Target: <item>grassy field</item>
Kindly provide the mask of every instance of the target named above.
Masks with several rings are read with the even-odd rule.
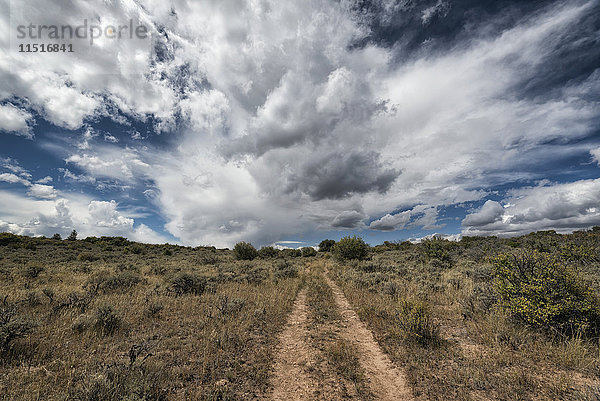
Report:
[[[322,355],[311,375],[341,384],[331,387],[341,398],[374,399],[354,347],[337,334],[340,316],[324,274],[334,279],[382,348],[405,373],[414,396],[420,400],[600,400],[600,301],[600,229],[568,235],[545,231],[513,239],[465,238],[459,243],[436,239],[416,243],[388,243],[359,251],[353,260],[353,248],[343,249],[341,242],[328,252],[262,250],[255,254],[246,244],[241,248],[254,260],[237,260],[235,252],[206,247],[136,244],[121,238],[92,238],[76,241],[21,237],[0,233],[0,400],[239,400],[268,398],[278,337],[282,333],[300,288],[306,288],[311,343]]]
[[[289,259],[257,259],[253,261],[236,261],[231,251],[222,251],[211,248],[192,248],[133,244],[119,239],[106,239],[95,241],[64,241],[23,238],[3,235],[0,250],[0,398],[4,400],[82,400],[251,399],[268,390],[274,343],[285,322],[301,283],[298,277],[299,262]]]
[[[539,259],[554,257],[557,264],[568,267],[570,273],[588,287],[592,307],[598,312],[597,297],[600,279],[600,231],[561,235],[550,232],[542,232],[511,239],[485,238],[466,238],[458,243],[441,240],[424,241],[420,244],[386,244],[374,248],[368,260],[331,263],[330,272],[383,348],[397,365],[405,368],[413,392],[419,399],[440,400],[600,400],[598,317],[597,312],[587,325],[567,327],[556,321],[540,322],[527,320],[528,315],[512,309],[503,302],[499,287],[497,255],[534,255]],[[558,306],[567,303],[568,293],[555,293]],[[545,289],[536,295],[551,293],[552,289]],[[540,303],[548,301],[542,297]]]

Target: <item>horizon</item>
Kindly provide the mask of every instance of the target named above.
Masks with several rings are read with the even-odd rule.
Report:
[[[352,1],[220,1],[152,0],[63,4],[58,0],[21,2],[2,0],[0,111],[0,231],[29,236],[67,236],[74,229],[82,236],[121,236],[136,242],[229,248],[245,240],[259,247],[273,245],[315,246],[322,240],[358,235],[371,245],[433,236],[517,236],[550,229],[562,234],[600,226],[600,31],[600,1],[518,1],[429,0],[417,3],[388,0]],[[22,37],[20,27],[78,27],[84,20],[96,29],[84,38]],[[148,34],[133,38],[133,27],[143,27]],[[120,36],[123,26],[130,26],[128,35]]]

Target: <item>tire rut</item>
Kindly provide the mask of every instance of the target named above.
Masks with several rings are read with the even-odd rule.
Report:
[[[395,367],[389,358],[381,349],[374,339],[371,332],[359,318],[339,287],[329,278],[326,271],[325,277],[327,284],[331,287],[335,297],[336,303],[341,312],[343,319],[343,326],[340,331],[340,335],[345,339],[355,345],[359,352],[359,360],[367,375],[370,387],[378,400],[387,401],[402,401],[415,400],[403,373]]]

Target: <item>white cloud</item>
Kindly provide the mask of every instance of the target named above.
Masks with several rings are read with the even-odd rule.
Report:
[[[107,20],[120,13],[164,28],[162,33],[153,31],[157,51],[151,63],[139,63],[140,45],[124,43],[125,48],[96,47],[64,62],[61,54],[40,60],[2,52],[0,59],[0,100],[12,96],[30,99],[31,108],[62,127],[81,128],[87,119],[114,112],[112,106],[129,117],[145,122],[151,113],[158,121],[156,129],[170,131],[179,115],[186,129],[178,133],[176,146],[165,149],[124,147],[120,144],[93,145],[96,133],[86,129],[78,150],[65,159],[85,172],[81,176],[64,169],[64,178],[92,184],[105,179],[132,186],[153,182],[150,197],[165,218],[168,231],[186,243],[228,246],[242,239],[264,244],[309,231],[361,225],[363,221],[383,216],[371,223],[371,229],[388,230],[416,227],[436,229],[439,206],[483,199],[489,186],[531,176],[527,163],[549,161],[566,150],[545,145],[558,137],[573,140],[587,136],[597,128],[598,103],[589,95],[600,81],[600,73],[591,74],[586,81],[567,84],[547,96],[525,97],[517,90],[532,79],[590,7],[581,3],[559,4],[495,36],[485,35],[435,54],[420,54],[396,64],[394,50],[372,44],[354,46],[370,32],[347,8],[348,3],[317,0],[228,2],[222,1],[145,0],[135,3],[77,4],[66,16],[60,7],[28,6],[40,22],[67,19],[75,22],[92,11]],[[109,217],[116,209],[104,204],[96,206],[103,211],[104,229],[132,231],[131,216]],[[448,5],[441,0],[420,15],[426,24],[447,13]],[[377,3],[391,14],[409,3],[383,0]],[[89,201],[81,215],[90,215]],[[417,205],[414,211],[393,214]],[[14,75],[14,68],[30,71]]]
[[[111,236],[123,236],[136,241],[155,243],[163,243],[168,242],[167,238],[143,224],[135,224],[135,220],[119,211],[116,201],[99,201],[80,196],[61,197],[56,199],[33,199],[5,191],[0,191],[0,204],[7,205],[19,205],[19,207],[3,209],[0,221],[0,231],[8,231],[16,234],[37,236],[38,235],[50,236],[57,232],[65,235],[75,228],[81,237],[104,235]]]
[[[438,0],[436,4],[423,10],[421,17],[422,24],[427,25],[435,16],[446,17],[451,8],[451,5],[448,1]]]
[[[593,180],[582,180],[565,184],[548,185],[526,188],[511,191],[510,196],[503,201],[506,207],[492,201],[487,201],[480,210],[469,215],[463,220],[463,235],[519,235],[540,230],[555,229],[559,232],[570,232],[574,230],[586,228],[596,225],[600,225],[600,179]]]
[[[590,154],[591,154],[594,161],[600,166],[600,147],[598,148],[597,148],[590,150]]]
[[[0,181],[11,183],[19,183],[27,186],[31,184],[26,180],[12,173],[3,173],[1,174],[0,175]]]
[[[88,172],[91,177],[98,178],[111,178],[123,181],[128,182],[145,177],[150,171],[151,167],[146,162],[142,161],[136,150],[127,148],[123,149],[110,146],[96,148],[94,152],[85,152],[81,154],[74,154],[65,159],[66,163],[71,163]],[[77,178],[71,172],[69,178]]]
[[[36,183],[41,184],[47,184],[53,181],[53,178],[51,176],[47,176],[41,179],[36,180]]]
[[[30,124],[33,118],[29,112],[20,109],[11,105],[0,105],[0,131],[4,131],[14,133],[31,138],[32,137]]]
[[[32,184],[29,189],[28,194],[34,197],[46,199],[54,199],[58,197],[58,193],[53,186],[48,185],[36,184]]]

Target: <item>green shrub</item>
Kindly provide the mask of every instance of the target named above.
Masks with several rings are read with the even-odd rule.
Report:
[[[180,273],[171,279],[168,291],[173,293],[176,295],[192,294],[197,295],[202,295],[206,288],[207,284],[207,278],[196,274],[190,273]]]
[[[142,282],[145,281],[139,273],[128,271],[124,271],[117,274],[112,274],[107,271],[101,271],[91,276],[88,280],[85,285],[93,294],[101,291],[105,293],[113,291],[125,291],[130,289]]]
[[[281,255],[285,258],[291,257],[292,258],[297,257],[301,257],[302,254],[300,249],[284,249],[281,251]]]
[[[333,246],[336,244],[335,240],[326,239],[322,241],[321,241],[319,245],[319,252],[329,252],[331,251]]]
[[[258,257],[258,252],[255,247],[251,244],[246,242],[240,242],[235,245],[233,250],[236,260],[252,260]]]
[[[301,253],[302,257],[310,257],[315,256],[317,255],[317,251],[314,248],[310,247],[304,247],[301,249]]]
[[[285,260],[283,260],[276,263],[274,267],[274,277],[277,279],[293,278],[298,276],[298,271],[297,267],[293,264]]]
[[[438,346],[441,342],[441,338],[439,332],[439,328],[433,321],[428,305],[422,301],[410,300],[404,299],[399,302],[399,312],[398,319],[400,327],[405,333],[405,340],[409,342],[413,342],[425,347],[432,346]]]
[[[7,351],[13,341],[19,338],[24,337],[30,333],[34,329],[35,325],[32,321],[21,316],[16,305],[10,304],[5,304],[0,307],[0,352]]]
[[[112,306],[108,305],[102,305],[97,308],[94,315],[94,327],[103,335],[112,335],[121,328],[122,324],[122,320],[119,316],[116,311]]]
[[[279,255],[279,251],[275,248],[271,246],[265,246],[267,247],[262,247],[258,252],[260,257],[264,259],[277,257]]]
[[[41,264],[37,263],[31,263],[25,268],[24,275],[29,278],[33,279],[38,277],[45,269]]]
[[[354,259],[361,260],[367,259],[370,249],[369,245],[364,242],[361,237],[355,236],[349,236],[343,238],[337,243],[333,246],[333,253],[336,258],[341,261]]]
[[[146,363],[133,365],[129,363],[113,363],[102,364],[102,370],[94,373],[87,373],[81,381],[65,390],[64,399],[79,401],[122,400],[131,401],[140,401],[144,400],[163,401],[168,400],[166,388],[169,384],[167,369]]]
[[[7,245],[15,243],[20,243],[22,240],[20,236],[15,235],[11,233],[3,232],[5,233],[0,233],[0,245]]]
[[[81,261],[92,262],[96,261],[100,259],[100,256],[91,252],[82,252],[77,256],[77,260]]]
[[[556,330],[565,333],[572,333],[578,331],[590,331],[597,333],[600,326],[600,305],[597,297],[592,290],[573,269],[566,265],[554,255],[532,251],[518,255],[508,254],[501,255],[494,260],[494,266],[495,288],[499,296],[501,304],[515,317],[530,325],[540,328]]]

